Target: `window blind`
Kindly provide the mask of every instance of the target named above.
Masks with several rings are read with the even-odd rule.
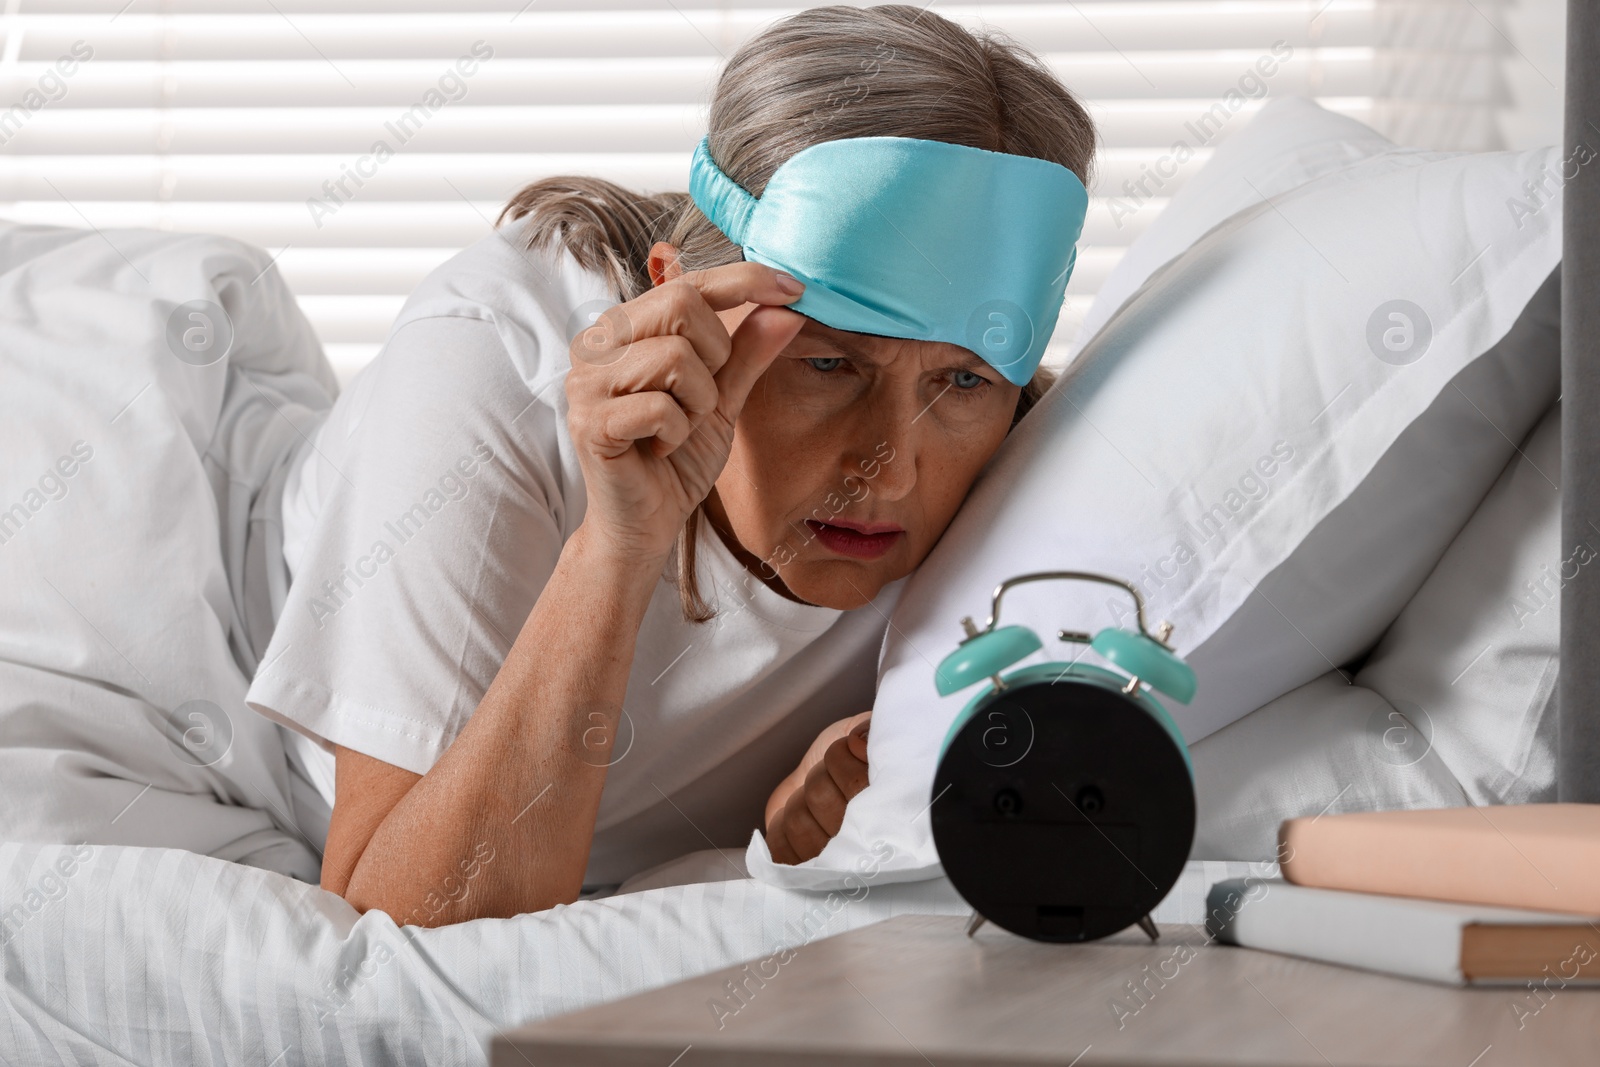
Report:
[[[643,190],[686,189],[690,150],[704,131],[709,92],[726,55],[797,4],[673,0],[470,0],[461,11],[440,0],[6,0],[0,26],[0,215],[12,220],[107,229],[130,226],[226,233],[266,247],[303,306],[343,379],[373,358],[405,296],[428,271],[488,232],[506,198],[529,180],[562,173],[594,174]],[[1447,148],[1497,148],[1499,115],[1512,103],[1503,70],[1513,50],[1494,0],[1185,0],[1022,3],[938,4],[934,10],[965,25],[997,28],[1041,55],[1096,115],[1104,145],[1080,253],[1050,357],[1058,362],[1102,279],[1178,188],[1269,94],[1306,94],[1408,143]]]

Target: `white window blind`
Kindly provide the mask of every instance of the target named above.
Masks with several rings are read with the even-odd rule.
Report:
[[[526,181],[562,173],[589,173],[648,190],[686,187],[689,152],[703,132],[709,91],[725,56],[762,27],[801,5],[754,2],[691,5],[694,0],[471,0],[458,9],[445,0],[6,0],[0,23],[0,215],[13,220],[108,229],[131,226],[228,233],[269,249],[345,379],[375,354],[405,296],[430,269],[487,232],[506,199]],[[1493,148],[1505,143],[1500,124],[1534,63],[1513,43],[1496,0],[1400,3],[1387,0],[1187,0],[1103,2],[937,3],[933,10],[964,24],[997,27],[1044,56],[1065,83],[1086,99],[1099,123],[1104,145],[1083,243],[1052,354],[1059,358],[1102,278],[1178,187],[1268,94],[1308,94],[1407,143],[1450,148]],[[1555,89],[1559,70],[1534,70]]]

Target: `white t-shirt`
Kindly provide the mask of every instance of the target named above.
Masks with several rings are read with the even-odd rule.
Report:
[[[497,672],[585,510],[585,487],[565,422],[569,337],[615,299],[600,275],[584,270],[563,250],[527,251],[517,222],[473,245],[434,271],[407,301],[381,354],[343,392],[286,485],[283,506],[284,554],[294,582],[246,701],[284,727],[292,761],[333,803],[333,742],[422,775],[461,731]],[[696,625],[683,620],[679,592],[664,573],[642,622],[584,884],[611,885],[660,862],[709,846],[742,848],[761,821],[766,798],[825,725],[870,708],[886,620],[904,583],[894,582],[863,608],[841,611],[789,601],[750,576],[713,531],[701,522],[697,559],[702,594],[720,609],[716,620]],[[324,825],[301,828],[321,845]]]

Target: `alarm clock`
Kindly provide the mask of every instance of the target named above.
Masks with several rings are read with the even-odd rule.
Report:
[[[1197,688],[1194,672],[1170,647],[1171,624],[1147,631],[1143,598],[1130,583],[1090,572],[1052,571],[1012,576],[994,590],[988,623],[980,630],[970,617],[960,620],[967,636],[934,672],[941,697],[984,683],[953,723],[942,745],[929,808],[935,847],[948,878],[974,911],[969,936],[986,920],[1020,936],[1051,942],[1093,941],[1138,923],[1153,940],[1160,935],[1149,914],[1174,886],[1192,849],[1196,818],[1193,768],[1183,736],[1154,693],[1188,704]],[[1075,580],[1113,585],[1133,597],[1138,629],[1105,628],[1094,634],[1060,629],[1058,640],[1091,648],[1111,668],[1075,662],[1045,662],[1002,673],[1044,646],[1038,634],[1023,625],[998,626],[1002,597],[1019,584],[1048,580]]]

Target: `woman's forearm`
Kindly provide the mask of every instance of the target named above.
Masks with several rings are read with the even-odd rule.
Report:
[[[401,924],[438,925],[486,916],[508,916],[573,901],[580,890],[639,628],[665,561],[621,558],[593,543],[581,527],[565,545],[558,563],[495,678],[468,723],[432,769],[416,782],[376,828],[352,871],[344,895],[358,909],[380,908]]]
[[[437,925],[485,916],[507,916],[573,901],[581,888],[638,633],[667,558],[693,509],[706,500],[730,455],[736,422],[754,384],[807,320],[786,308],[805,287],[795,279],[761,263],[740,262],[683,274],[636,297],[574,337],[565,387],[568,429],[585,482],[585,522],[571,538],[496,677],[460,735],[421,779],[379,761],[340,758],[322,883],[361,909],[380,908],[399,921]],[[718,313],[757,303],[730,334]]]

